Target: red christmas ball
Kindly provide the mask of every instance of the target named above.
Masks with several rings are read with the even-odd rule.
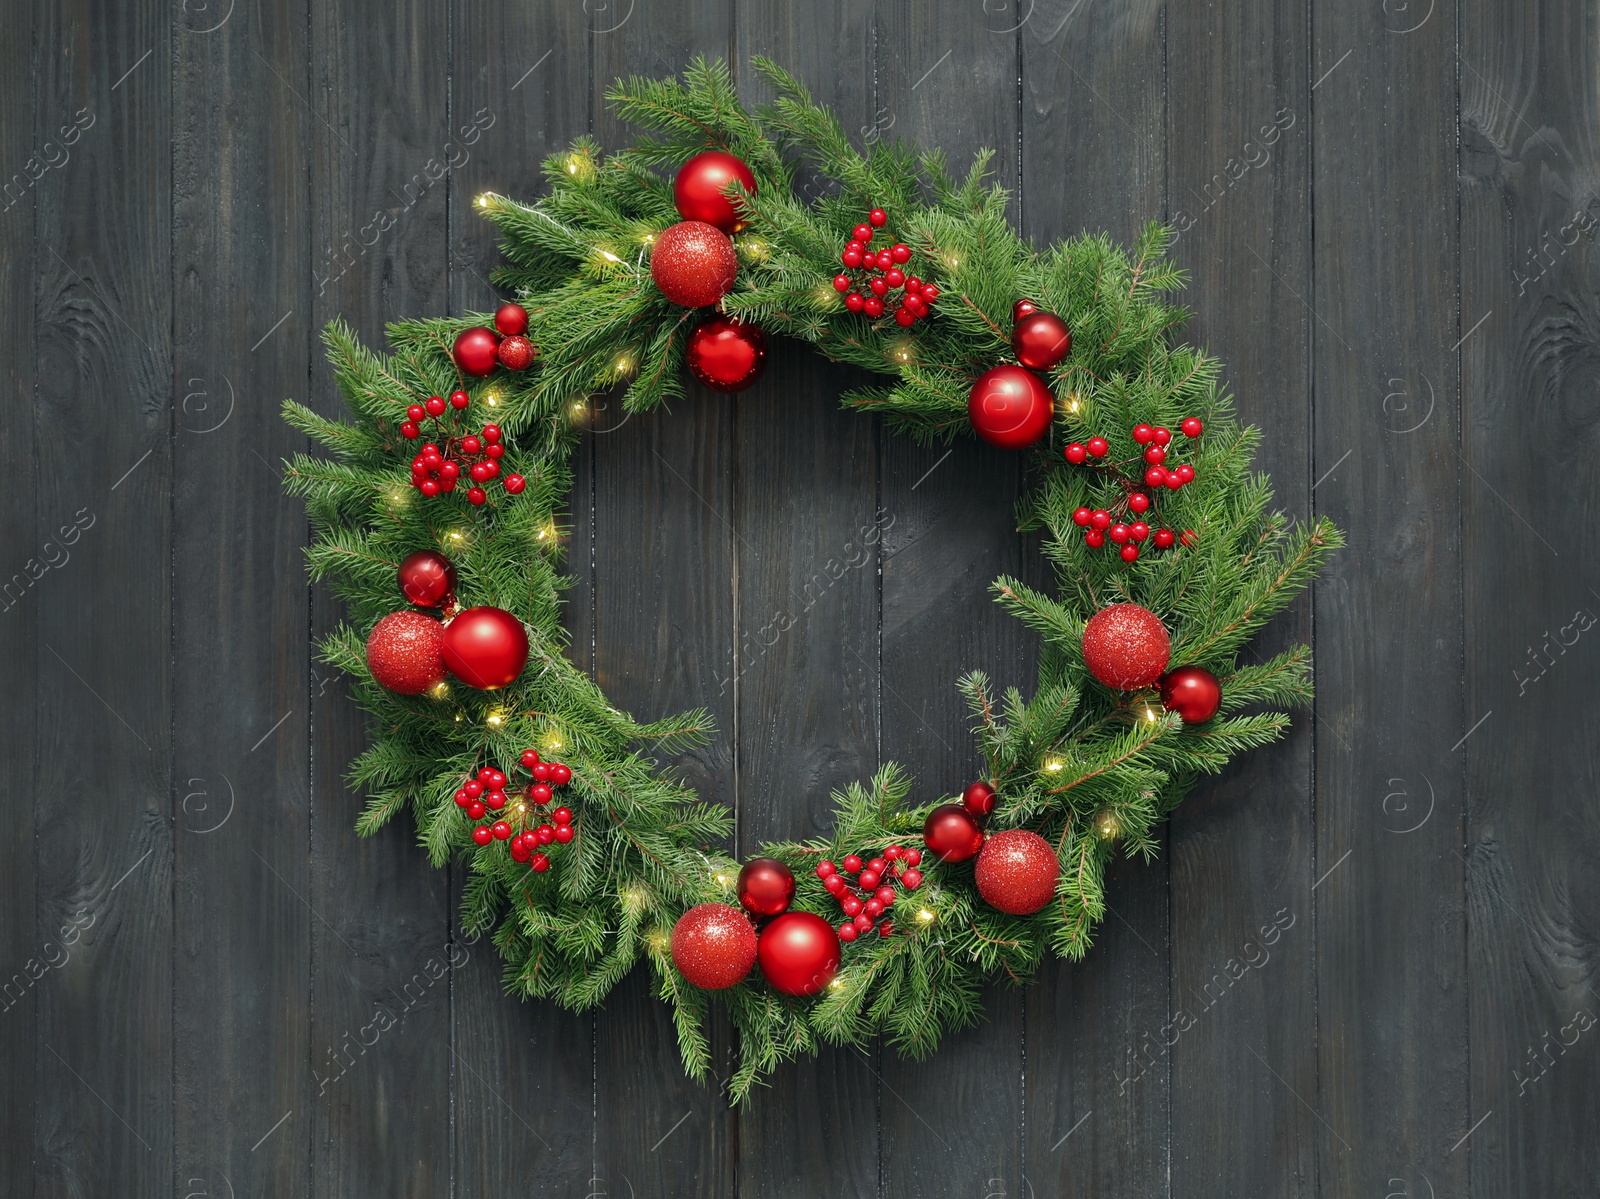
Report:
[[[492,373],[497,363],[497,354],[500,340],[497,334],[485,327],[474,327],[465,330],[456,337],[453,349],[453,359],[464,373],[476,377],[484,377]]]
[[[924,843],[942,862],[957,862],[968,860],[978,853],[983,843],[983,836],[971,814],[963,807],[951,803],[934,808],[929,814],[924,825]]]
[[[1019,363],[1031,370],[1042,371],[1052,369],[1069,354],[1071,349],[1071,333],[1065,322],[1055,315],[1035,310],[1015,322],[1012,337],[1012,346]]]
[[[419,550],[406,557],[398,569],[398,580],[401,590],[408,602],[421,607],[437,608],[445,603],[454,592],[457,578],[454,566],[443,554],[432,550]]]
[[[722,191],[730,182],[737,181],[750,196],[757,192],[755,179],[748,166],[736,156],[725,152],[712,151],[696,155],[683,164],[674,179],[674,201],[678,212],[686,221],[705,222],[728,234],[740,232],[747,223],[733,202]]]
[[[996,833],[988,838],[975,866],[974,877],[979,893],[988,904],[1011,915],[1029,915],[1043,908],[1053,897],[1060,870],[1056,854],[1045,839],[1030,831],[1017,829]]]
[[[1083,656],[1092,675],[1106,686],[1125,691],[1151,686],[1161,678],[1170,657],[1170,641],[1165,627],[1155,614],[1135,603],[1119,603],[1104,608],[1088,621],[1083,636]]]
[[[975,817],[984,817],[991,813],[995,804],[996,793],[993,787],[986,782],[978,781],[969,785],[962,794],[962,806]]]
[[[510,370],[519,371],[527,369],[538,357],[538,350],[528,338],[519,334],[505,337],[499,344],[497,351],[497,358],[500,364]]]
[[[716,315],[698,327],[691,336],[687,349],[687,361],[690,372],[705,386],[724,393],[736,393],[754,384],[764,371],[765,337],[758,325]]]
[[[508,302],[499,306],[494,317],[494,328],[502,335],[508,337],[524,334],[528,328],[529,320],[527,311],[519,304]]]
[[[525,629],[516,617],[500,608],[484,606],[467,609],[459,614],[444,628],[442,649],[445,664],[452,674],[474,688],[492,690],[508,685],[519,676],[528,658],[529,645]]]
[[[656,239],[651,258],[651,273],[656,286],[670,302],[687,307],[702,307],[716,303],[732,286],[737,270],[737,260],[732,241],[719,228],[701,221],[683,221],[664,230]]]
[[[422,693],[445,678],[445,664],[442,657],[442,625],[433,617],[410,611],[390,613],[379,621],[370,634],[367,646],[367,662],[373,677],[383,686],[400,694],[413,695]]]
[[[1220,682],[1212,672],[1197,666],[1183,666],[1169,672],[1161,679],[1161,694],[1163,706],[1169,711],[1177,713],[1185,724],[1200,724],[1209,721],[1219,710],[1221,698]]]
[[[737,893],[740,904],[748,912],[757,917],[770,917],[779,915],[789,909],[795,890],[795,881],[792,871],[783,863],[773,858],[756,858],[744,865],[738,876]]]
[[[757,935],[748,918],[737,909],[723,904],[707,903],[692,907],[679,918],[671,933],[670,950],[674,966],[693,985],[706,989],[724,989],[735,985],[748,975],[757,957]]]
[[[774,989],[787,995],[802,996],[817,994],[831,982],[840,964],[842,951],[837,933],[827,921],[809,912],[788,912],[771,921],[758,936],[758,957],[763,975]]]
[[[1000,365],[988,370],[976,380],[969,395],[969,418],[977,434],[990,443],[1004,449],[1023,450],[1038,441],[1049,429],[1053,416],[1053,400],[1049,389],[1032,373],[1018,366]]]
[[[1013,306],[1012,312],[1013,322],[1019,321],[1036,311],[1037,307],[1032,300],[1024,298],[1016,301]]]

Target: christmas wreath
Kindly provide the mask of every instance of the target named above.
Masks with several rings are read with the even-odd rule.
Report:
[[[376,736],[349,776],[371,798],[356,828],[370,834],[408,804],[432,864],[465,858],[464,928],[493,935],[511,992],[581,1009],[599,1003],[642,956],[672,1009],[687,1071],[708,1070],[707,1004],[718,993],[742,1041],[730,1097],[739,1101],[777,1063],[826,1042],[861,1044],[876,1035],[918,1058],[981,1014],[980,987],[992,975],[1023,981],[1047,953],[1080,958],[1104,909],[1104,871],[1114,853],[1153,855],[1156,826],[1200,776],[1284,732],[1284,706],[1310,697],[1309,649],[1240,664],[1249,637],[1309,582],[1340,536],[1326,520],[1302,527],[1271,511],[1268,481],[1248,470],[1259,433],[1236,422],[1214,359],[1171,338],[1185,314],[1164,299],[1183,279],[1162,257],[1169,234],[1152,224],[1129,254],[1101,235],[1031,249],[1006,221],[1006,191],[986,180],[987,153],[958,181],[938,153],[879,143],[864,157],[792,75],[758,58],[777,100],[747,112],[721,63],[698,63],[680,79],[619,81],[608,95],[618,114],[655,135],[611,157],[586,138],[546,162],[550,194],[531,205],[491,193],[476,202],[504,237],[496,283],[516,296],[492,315],[404,321],[389,327],[390,354],[371,352],[339,321],[324,336],[352,421],[332,421],[291,400],[285,418],[332,453],[287,463],[287,489],[307,501],[314,532],[308,563],[348,604],[349,620],[320,645],[325,660],[349,671]],[[770,333],[801,339],[829,358],[889,377],[842,400],[926,442],[970,433],[1028,454],[1035,482],[1018,515],[1040,535],[1059,593],[996,579],[995,600],[1043,639],[1038,690],[997,695],[982,672],[963,677],[984,775],[949,797],[911,799],[912,781],[895,765],[837,794],[832,839],[771,844],[743,867],[722,852],[732,819],[685,788],[662,761],[709,736],[703,711],[638,723],[563,656],[560,513],[580,432],[570,412],[596,391],[619,391],[628,411],[651,411],[684,394],[683,367],[710,387],[737,392],[760,375]],[[837,186],[808,203],[791,186],[801,161]]]

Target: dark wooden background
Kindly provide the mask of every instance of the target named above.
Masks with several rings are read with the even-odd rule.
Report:
[[[1600,819],[1596,813],[1595,453],[1600,407],[1596,0],[1315,0],[755,3],[748,0],[266,4],[235,0],[0,0],[7,70],[0,74],[0,356],[11,406],[0,430],[6,512],[0,645],[10,682],[0,866],[0,1193],[42,1196],[406,1195],[1588,1196],[1600,1191]],[[1331,514],[1351,546],[1258,648],[1313,638],[1320,698],[1287,739],[1198,788],[1171,823],[1161,861],[1117,870],[1104,931],[1089,960],[992,996],[989,1021],[918,1066],[883,1053],[832,1052],[785,1070],[741,1113],[683,1079],[666,1014],[633,979],[592,1019],[503,998],[492,952],[452,934],[458,877],[428,869],[405,821],[362,843],[341,773],[364,739],[359,715],[307,646],[339,613],[303,576],[304,514],[279,492],[279,460],[303,445],[276,415],[286,395],[338,410],[316,332],[341,313],[373,339],[392,318],[487,307],[494,241],[469,204],[481,189],[535,195],[541,155],[581,133],[621,140],[601,93],[618,73],[669,73],[697,54],[726,55],[753,101],[752,53],[792,65],[862,141],[907,135],[962,157],[987,144],[1034,239],[1173,220],[1198,339],[1219,353],[1287,512]],[[688,768],[708,794],[738,810],[738,848],[821,828],[829,790],[891,758],[913,765],[926,795],[959,787],[975,767],[953,678],[974,665],[1025,682],[1032,645],[983,595],[997,572],[1042,573],[1036,553],[1011,530],[1018,460],[971,444],[924,451],[835,406],[849,374],[780,344],[763,384],[737,401],[698,392],[668,418],[597,417],[573,500],[574,652],[619,702],[645,715],[706,703],[722,733]],[[875,560],[807,593],[878,519],[888,528]],[[786,612],[796,627],[767,649],[759,629]]]

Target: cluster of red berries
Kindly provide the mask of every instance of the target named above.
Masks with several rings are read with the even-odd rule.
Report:
[[[894,904],[897,894],[893,883],[897,881],[908,890],[915,890],[922,884],[923,876],[918,868],[922,855],[919,849],[890,845],[878,856],[864,862],[860,854],[846,855],[838,865],[826,859],[816,867],[815,872],[826,888],[839,902],[844,915],[851,918],[839,926],[837,931],[841,941],[850,942],[873,929],[878,918]],[[892,921],[885,920],[877,926],[880,936],[887,937],[894,931]],[[856,887],[852,887],[845,875],[856,875]]]
[[[846,308],[853,313],[864,313],[873,320],[891,311],[897,324],[907,328],[916,320],[927,316],[941,291],[936,285],[906,274],[904,268],[912,256],[911,248],[901,242],[874,251],[869,247],[875,232],[887,222],[887,215],[882,208],[874,208],[869,214],[867,223],[859,224],[853,230],[852,239],[841,254],[841,261],[848,271],[833,278],[833,289],[845,295]],[[890,293],[903,290],[897,304]]]
[[[493,423],[485,424],[479,433],[459,433],[453,419],[447,424],[439,419],[446,414],[447,404],[442,397],[432,396],[423,404],[410,404],[400,433],[411,440],[421,437],[421,423],[432,418],[437,433],[443,434],[442,442],[427,442],[411,463],[413,486],[425,496],[432,497],[455,491],[465,467],[469,483],[467,498],[475,506],[484,504],[488,498],[486,486],[501,475],[500,460],[505,452],[501,429]],[[503,484],[508,494],[515,495],[525,490],[526,480],[513,472],[504,478]],[[447,406],[461,412],[468,407],[471,398],[463,390],[451,393]]]
[[[1156,549],[1169,549],[1177,543],[1192,547],[1198,536],[1193,529],[1185,529],[1181,535],[1162,527],[1153,529],[1143,516],[1153,508],[1153,496],[1163,489],[1176,492],[1196,478],[1195,468],[1189,463],[1173,465],[1168,458],[1175,449],[1171,430],[1139,423],[1132,431],[1133,440],[1144,448],[1140,457],[1114,463],[1100,463],[1110,450],[1106,439],[1095,435],[1085,443],[1070,443],[1063,452],[1067,461],[1075,465],[1087,464],[1112,474],[1124,493],[1112,510],[1080,507],[1073,514],[1074,523],[1085,530],[1085,543],[1096,549],[1110,542],[1120,547],[1120,556],[1129,563],[1139,559],[1141,546],[1148,538]],[[1192,416],[1183,420],[1179,428],[1187,439],[1197,439],[1203,431],[1202,421]],[[1140,477],[1128,477],[1121,468],[1142,462],[1145,468]]]
[[[572,777],[571,768],[559,762],[543,762],[536,751],[529,749],[521,754],[521,765],[528,770],[532,781],[521,788],[520,800],[509,815],[472,829],[472,836],[477,845],[486,846],[495,840],[509,840],[511,857],[541,873],[549,869],[549,857],[538,847],[571,842],[575,835],[573,811],[562,805],[547,813],[543,810],[554,800],[554,788],[566,785]],[[503,812],[511,800],[506,791],[508,776],[498,769],[485,766],[455,794],[455,801],[473,821],[481,819],[490,811]]]

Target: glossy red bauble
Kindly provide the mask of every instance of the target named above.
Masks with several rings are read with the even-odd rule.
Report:
[[[738,876],[737,893],[740,904],[748,912],[757,917],[770,917],[779,915],[789,909],[795,890],[795,881],[792,871],[783,863],[773,858],[756,858],[744,865]]]
[[[736,908],[724,904],[707,903],[692,907],[679,918],[671,933],[670,948],[674,966],[694,985],[706,989],[725,989],[738,983],[748,975],[757,957],[757,935],[748,918]]]
[[[387,689],[406,695],[420,694],[445,678],[445,664],[442,657],[442,627],[434,617],[411,611],[390,613],[379,621],[370,634],[367,646],[367,662],[374,679]]]
[[[1164,625],[1154,613],[1136,604],[1118,603],[1103,609],[1090,618],[1083,633],[1083,656],[1092,675],[1106,686],[1125,691],[1151,686],[1161,678],[1170,658],[1170,640]]]
[[[951,803],[934,808],[929,814],[924,824],[924,844],[943,862],[958,862],[967,860],[978,853],[983,843],[983,836],[973,817],[965,808]]]
[[[1019,299],[1014,303],[1012,311],[1012,318],[1014,322],[1021,320],[1025,317],[1037,311],[1037,307],[1031,299]]]
[[[1220,682],[1212,672],[1197,666],[1183,666],[1169,672],[1161,679],[1161,694],[1163,706],[1169,711],[1177,713],[1185,724],[1202,724],[1215,716],[1220,706],[1221,696]]]
[[[524,625],[513,615],[500,608],[484,606],[467,609],[456,616],[444,629],[443,654],[445,664],[453,675],[474,688],[491,690],[506,686],[519,676],[528,658],[529,645]]]
[[[723,393],[736,393],[754,384],[760,377],[764,369],[766,347],[763,333],[757,325],[717,315],[699,326],[690,337],[687,349],[687,365],[694,377],[706,386]]]
[[[1064,321],[1050,313],[1036,311],[1026,315],[1015,322],[1011,339],[1013,351],[1022,366],[1038,371],[1049,370],[1058,364],[1070,353],[1072,341],[1070,330]]]
[[[758,958],[763,975],[774,989],[786,995],[805,996],[819,993],[831,982],[840,964],[842,951],[838,935],[832,926],[820,917],[807,912],[788,912],[771,921],[758,936]]]
[[[432,550],[419,550],[406,557],[398,569],[398,584],[408,602],[421,607],[437,608],[444,604],[454,592],[457,578],[454,566],[443,554]]]
[[[499,335],[485,327],[474,327],[465,330],[456,337],[452,351],[454,360],[463,373],[476,377],[486,377],[494,371],[498,362]]]
[[[755,179],[748,166],[733,154],[712,150],[695,156],[683,164],[674,180],[674,201],[678,212],[685,220],[704,222],[730,234],[739,232],[747,224],[735,204],[723,193],[729,183],[736,181],[753,197],[757,190]]]
[[[978,781],[969,785],[962,794],[962,806],[975,817],[984,817],[991,813],[995,804],[996,793],[993,787],[986,782]]]
[[[528,313],[520,304],[508,302],[499,306],[494,317],[494,328],[502,335],[508,337],[525,334],[529,323]]]
[[[737,258],[732,242],[726,234],[714,226],[700,221],[683,221],[666,229],[656,238],[651,258],[651,275],[657,287],[669,302],[687,307],[702,307],[716,303],[731,288],[737,272]]]
[[[1049,430],[1053,415],[1053,399],[1049,390],[1034,374],[1024,368],[1007,364],[994,367],[978,377],[969,394],[968,411],[973,428],[985,441],[1004,449],[1023,450],[1038,441]]]
[[[1038,911],[1048,903],[1054,894],[1060,870],[1055,852],[1044,838],[1030,831],[1017,829],[997,833],[987,838],[974,870],[974,880],[983,899],[998,910],[1014,915],[1027,915]]]

